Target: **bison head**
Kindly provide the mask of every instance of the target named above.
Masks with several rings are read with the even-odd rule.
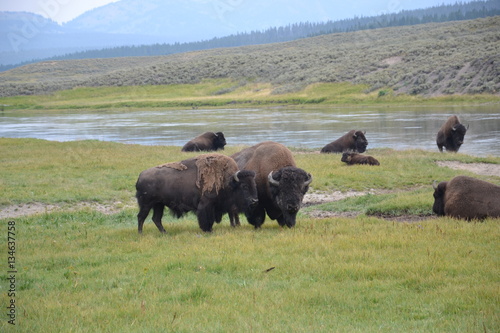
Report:
[[[296,224],[296,215],[301,206],[304,195],[308,191],[312,178],[311,174],[307,173],[302,169],[294,167],[285,167],[277,171],[273,172],[268,175],[268,179],[270,187],[271,198],[275,206],[279,208],[280,212],[276,217],[281,226],[285,225],[291,228]]]
[[[458,151],[460,147],[463,143],[464,141],[464,137],[468,128],[467,126],[467,128],[462,124],[458,124],[454,125],[451,130],[451,137],[452,145],[454,149],[454,151]]]
[[[434,181],[433,187],[435,191],[433,195],[434,197],[433,212],[439,216],[444,216],[445,214],[444,207],[445,191],[446,193],[447,182],[442,182],[437,185]]]
[[[218,149],[224,150],[224,146],[226,145],[226,140],[223,133],[222,132],[218,132],[214,134],[216,135],[213,140],[213,150],[220,150]]]
[[[342,155],[341,161],[347,163],[349,163],[351,160],[354,153],[350,152],[344,152]]]
[[[255,179],[255,172],[246,170],[242,170],[234,174],[233,179],[231,183],[232,189],[233,187],[234,198],[233,198],[238,209],[246,214],[254,209],[254,208],[258,203],[258,197],[256,184]]]
[[[366,151],[366,148],[368,144],[368,142],[365,136],[365,132],[360,131],[356,131],[353,135],[353,137],[355,149],[357,152],[362,153]]]

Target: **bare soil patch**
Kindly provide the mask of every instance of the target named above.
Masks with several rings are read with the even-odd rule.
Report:
[[[73,204],[66,203],[64,204],[48,204],[37,202],[7,206],[0,209],[0,219],[13,219],[25,216],[50,213],[60,211],[75,211],[88,208],[108,215],[118,213],[124,208],[133,205],[133,202],[123,203],[119,201],[115,202],[106,203],[88,202],[81,202]]]
[[[436,164],[442,167],[446,167],[457,170],[464,170],[472,172],[481,175],[491,176],[495,176],[500,177],[500,164],[480,163],[464,163],[456,161],[437,161]]]

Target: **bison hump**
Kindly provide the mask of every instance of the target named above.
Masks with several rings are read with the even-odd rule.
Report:
[[[187,169],[187,166],[179,162],[169,162],[171,163],[167,163],[157,166],[157,168],[169,168],[177,170],[182,171]]]
[[[229,185],[229,181],[231,178],[238,170],[236,163],[231,158],[221,154],[205,154],[197,157],[195,162],[197,169],[197,176],[196,185],[202,192],[202,194],[213,192],[218,193],[220,190]]]

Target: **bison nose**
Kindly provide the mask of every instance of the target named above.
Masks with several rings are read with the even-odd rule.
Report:
[[[294,204],[288,204],[287,206],[287,210],[288,212],[294,214],[292,213],[297,213],[299,209],[299,206],[298,206]]]

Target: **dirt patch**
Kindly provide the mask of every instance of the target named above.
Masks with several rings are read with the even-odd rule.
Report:
[[[117,213],[123,209],[135,205],[133,202],[123,203],[119,201],[115,202],[109,203],[85,202],[81,202],[74,204],[47,204],[38,202],[8,206],[0,209],[0,219],[13,219],[25,216],[50,213],[60,211],[76,211],[87,208],[109,215]]]
[[[495,176],[500,177],[500,164],[478,163],[464,163],[456,161],[436,161],[437,165],[441,167],[446,167],[457,170],[464,170],[481,175],[491,176]]]

